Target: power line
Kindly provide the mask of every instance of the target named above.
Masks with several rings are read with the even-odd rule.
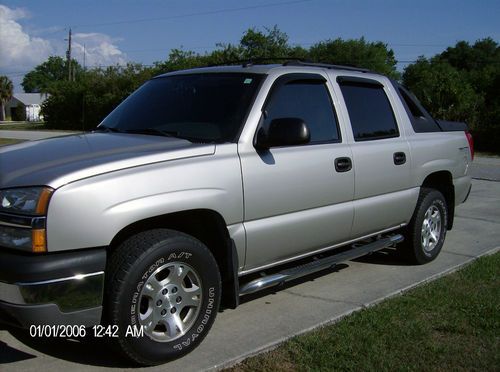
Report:
[[[135,19],[126,20],[102,23],[89,24],[77,25],[73,26],[74,28],[79,27],[92,27],[109,26],[123,24],[139,23],[148,22],[160,21],[184,18],[199,16],[219,14],[233,12],[266,8],[303,3],[312,1],[314,0],[294,0],[292,1],[288,1],[258,5],[234,8],[229,8],[210,11],[199,12],[176,15],[162,17]]]
[[[174,49],[179,49],[187,51],[198,50],[212,50],[218,47],[218,45],[206,46],[202,46],[186,47],[185,45],[181,45],[177,47],[154,48],[140,49],[124,50],[120,50],[124,53],[136,53],[149,52],[162,51]],[[386,43],[387,45],[392,47],[396,46],[413,47],[447,47],[450,45],[441,44],[443,45],[433,44],[400,44]],[[320,41],[318,42],[305,42],[301,43],[297,42],[291,42],[289,46],[311,46],[325,41]],[[238,41],[234,42],[230,42],[227,44],[237,45]]]

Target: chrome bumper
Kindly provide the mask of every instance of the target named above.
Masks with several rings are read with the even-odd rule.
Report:
[[[106,260],[106,249],[94,249],[50,255],[21,255],[16,252],[0,250],[0,322],[7,323],[26,328],[32,325],[56,325],[61,324],[90,326],[101,322]]]
[[[52,304],[57,305],[62,312],[71,312],[94,307],[101,306],[104,286],[104,271],[87,274],[77,275],[72,277],[29,283],[16,283],[12,284],[0,282],[0,300],[13,304],[20,305],[29,305]]]

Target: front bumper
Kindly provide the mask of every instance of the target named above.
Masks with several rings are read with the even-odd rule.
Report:
[[[25,328],[31,325],[80,325],[89,326],[100,323],[102,312],[102,302],[104,286],[104,273],[106,262],[106,250],[102,248],[41,255],[29,255],[5,250],[0,252],[0,321]]]

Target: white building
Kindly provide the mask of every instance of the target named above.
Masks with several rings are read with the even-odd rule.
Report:
[[[43,121],[43,117],[40,113],[42,103],[47,99],[48,95],[40,93],[14,93],[10,101],[6,102],[5,109],[6,118],[10,118],[10,120]],[[22,109],[22,113],[18,111]]]

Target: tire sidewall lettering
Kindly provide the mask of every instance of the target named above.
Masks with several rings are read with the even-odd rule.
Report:
[[[189,252],[182,251],[169,253],[168,256],[161,257],[148,267],[140,277],[140,281],[135,286],[131,297],[130,316],[130,325],[135,326],[139,323],[138,319],[139,315],[140,297],[141,291],[147,280],[153,272],[166,263],[179,260],[187,263],[193,259],[193,254]],[[177,341],[172,347],[173,350],[180,351],[188,347],[205,332],[213,315],[216,302],[216,288],[212,286],[207,289],[207,298],[205,306],[204,304],[203,315],[198,315],[198,321],[193,325],[193,329]]]
[[[208,299],[203,316],[200,323],[194,332],[191,333],[184,337],[184,340],[179,342],[172,346],[173,349],[179,351],[188,346],[198,338],[204,331],[206,327],[209,322],[214,309],[215,301],[215,287],[209,287],[208,290]]]

